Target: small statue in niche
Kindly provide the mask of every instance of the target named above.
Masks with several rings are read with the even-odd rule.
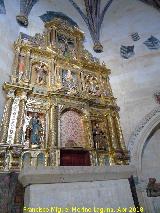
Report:
[[[99,96],[99,88],[97,80],[95,77],[91,77],[91,83],[90,81],[91,89],[92,94]]]
[[[58,34],[57,36],[57,40],[58,44],[57,44],[60,50],[60,52],[63,56],[70,57],[74,57],[72,58],[76,59],[75,47],[74,40],[73,38],[68,38],[65,36],[61,34]]]
[[[102,85],[103,89],[102,94],[107,97],[110,96],[111,96],[110,90],[109,89],[107,85],[107,82],[106,77],[102,77]]]
[[[29,123],[30,137],[30,141],[31,145],[40,145],[40,139],[42,135],[43,131],[42,124],[37,113],[34,113]]]
[[[68,50],[68,46],[66,41],[66,37],[64,35],[58,34],[57,37],[57,41],[58,43],[57,44],[60,50],[60,53],[63,55],[65,55]]]
[[[68,51],[70,57],[71,55],[75,60],[76,58],[76,52],[75,47],[74,40],[70,38],[70,40],[69,38],[67,43],[68,47]]]
[[[37,73],[36,83],[40,85],[42,85],[46,84],[46,79],[47,73],[48,75],[47,69],[44,63],[43,65],[42,62],[39,67],[38,65],[35,69]]]
[[[74,49],[71,50],[71,54],[74,60],[75,59],[77,58],[76,54],[76,50]]]
[[[23,76],[24,78],[25,64],[25,57],[23,55],[19,55],[19,59],[18,68],[19,77],[18,75],[19,80],[22,80]]]
[[[96,123],[93,128],[93,136],[94,148],[97,149],[106,149],[104,150],[108,149],[106,142],[106,138],[105,133],[100,129],[102,128],[100,128],[98,123]]]
[[[71,72],[72,71],[68,70],[66,78],[66,81],[71,82],[73,81],[73,77]]]

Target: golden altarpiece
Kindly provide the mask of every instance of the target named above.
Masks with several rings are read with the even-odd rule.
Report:
[[[84,49],[83,45],[84,35],[78,28],[59,18],[53,20],[45,24],[45,30],[43,34],[37,34],[33,37],[21,33],[14,45],[15,55],[10,83],[4,83],[3,89],[8,93],[1,126],[0,139],[0,171],[5,171],[12,170],[19,171],[25,164],[36,166],[42,165],[49,166],[72,165],[99,165],[128,164],[129,157],[124,143],[119,121],[118,107],[113,96],[109,81],[110,70],[106,68],[105,64],[101,65],[97,59]],[[65,164],[70,154],[66,155],[67,151],[74,157],[74,153],[86,153],[77,161],[73,158]]]

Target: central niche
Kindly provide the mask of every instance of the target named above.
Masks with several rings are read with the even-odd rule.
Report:
[[[60,143],[61,147],[71,148],[72,147],[85,147],[85,143],[84,128],[82,116],[79,112],[73,109],[69,109],[62,112],[60,119]]]

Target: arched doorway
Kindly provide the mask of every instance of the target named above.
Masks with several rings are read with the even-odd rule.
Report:
[[[150,213],[159,213],[160,211],[160,197],[148,197],[147,194],[146,190],[149,178],[156,178],[158,183],[159,181],[160,183],[160,160],[159,156],[160,144],[160,107],[157,107],[148,114],[145,117],[139,124],[136,129],[133,133],[131,137],[129,142],[128,149],[130,150],[131,156],[131,164],[135,165],[137,169],[138,178],[138,182],[136,187],[141,205],[144,205],[145,209],[145,212]]]

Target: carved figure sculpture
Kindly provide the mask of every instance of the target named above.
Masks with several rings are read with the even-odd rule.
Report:
[[[86,82],[85,80],[86,84],[86,87],[87,93],[92,94],[90,95],[100,96],[100,91],[99,86],[97,80],[97,78],[93,76],[88,75],[87,77],[86,75]]]
[[[160,196],[160,183],[156,183],[156,178],[149,178],[149,182],[147,186],[147,190],[146,188],[147,192],[147,196],[151,197],[155,197]]]
[[[104,133],[99,126],[99,125],[97,122],[93,128],[93,136],[94,148],[97,149],[107,149],[106,138]]]
[[[29,124],[30,134],[30,141],[32,145],[40,145],[40,138],[42,134],[43,129],[42,126],[42,125],[37,113],[34,113],[31,119]]]
[[[25,59],[23,55],[20,55],[19,58],[18,70],[19,72],[19,80],[22,80],[24,74],[25,68],[25,62],[24,61]]]
[[[45,65],[41,63],[39,67],[38,65],[35,70],[36,70],[37,74],[36,83],[41,85],[46,84],[46,82],[47,70]]]

